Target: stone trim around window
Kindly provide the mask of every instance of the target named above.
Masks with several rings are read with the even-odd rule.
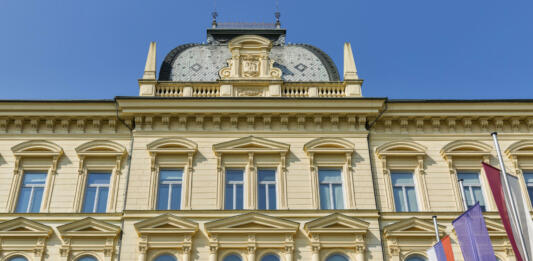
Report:
[[[198,224],[187,219],[168,214],[164,214],[159,216],[147,219],[143,221],[133,224],[139,236],[138,248],[139,256],[138,261],[145,261],[150,260],[164,253],[168,253],[177,257],[181,255],[179,260],[190,261],[192,246],[192,239],[194,235],[198,230]]]
[[[338,213],[335,213],[330,215],[315,219],[306,223],[303,228],[310,240],[313,253],[312,260],[319,260],[320,256],[322,255],[326,257],[335,253],[347,253],[340,250],[354,250],[352,260],[361,261],[365,260],[366,244],[366,236],[369,227],[369,223],[365,221]],[[352,256],[351,254],[347,254],[347,256]]]
[[[345,209],[355,209],[356,207],[354,192],[352,159],[354,151],[354,144],[342,138],[318,138],[308,142],[304,146],[304,150],[307,154],[309,159],[311,178],[312,202],[313,208],[320,209],[318,171],[320,167],[332,167],[342,169],[341,173],[343,184],[343,195],[345,199],[344,205]]]
[[[409,171],[413,173],[413,177],[415,184],[415,188],[417,197],[417,201],[419,204],[419,211],[429,211],[431,210],[427,188],[425,166],[424,161],[426,157],[426,152],[427,148],[417,143],[410,141],[395,141],[386,143],[376,148],[375,152],[378,158],[380,159],[384,178],[387,203],[389,210],[394,211],[395,208],[391,177],[391,171]]]
[[[512,167],[516,175],[519,179],[523,194],[528,202],[530,207],[530,211],[533,211],[533,202],[529,202],[531,201],[528,195],[528,191],[523,174],[525,169],[529,171],[533,170],[533,140],[521,140],[510,145],[505,151],[505,153],[512,163]]]
[[[8,212],[14,212],[16,207],[24,171],[29,171],[33,170],[38,171],[46,171],[47,175],[40,212],[49,212],[50,200],[55,181],[58,163],[63,154],[63,150],[58,144],[43,140],[31,140],[13,146],[11,149],[15,157],[14,173],[10,189],[7,208]]]
[[[456,201],[456,206],[458,211],[465,211],[462,201],[461,190],[458,182],[457,171],[475,171],[479,173],[479,176],[483,194],[486,204],[487,212],[496,208],[494,201],[487,191],[490,189],[486,176],[480,162],[490,163],[492,147],[483,142],[471,140],[459,140],[446,144],[441,150],[441,154],[447,163],[449,169],[451,182]]]
[[[208,236],[209,241],[210,255],[209,260],[218,260],[216,255],[224,256],[228,254],[227,249],[247,256],[247,260],[256,260],[256,255],[259,249],[266,249],[284,254],[286,260],[293,260],[293,254],[295,246],[294,237],[299,227],[299,223],[279,218],[252,212],[245,214],[221,219],[205,223],[204,226]]]
[[[92,255],[103,261],[109,261],[114,260],[115,252],[118,236],[121,231],[120,227],[106,222],[89,217],[66,224],[57,227],[62,243],[60,250],[61,261],[67,261],[85,255]],[[87,244],[89,241],[91,244]]]
[[[167,138],[157,139],[147,145],[147,149],[150,155],[151,168],[150,186],[149,209],[155,210],[157,205],[157,201],[159,174],[159,170],[162,168],[178,168],[183,169],[182,186],[181,209],[192,209],[191,204],[192,182],[192,177],[194,169],[194,157],[198,149],[198,145],[194,142],[184,138],[178,137],[169,137]],[[164,157],[170,157],[174,159],[171,161],[165,161],[161,159]]]
[[[289,145],[284,143],[258,137],[250,136],[213,145],[213,150],[217,158],[217,209],[224,209],[225,187],[225,168],[240,168],[244,169],[244,209],[257,209],[257,167],[276,168],[277,209],[288,209],[287,198],[287,176],[286,161],[289,150]],[[275,155],[279,153],[279,160],[276,158],[275,160],[263,159],[262,155]],[[230,156],[236,156],[242,158],[239,160],[232,160]]]
[[[26,256],[32,256],[37,260],[41,260],[46,251],[46,242],[53,232],[52,228],[35,221],[27,219],[23,217],[19,217],[17,218],[0,223],[0,241],[6,246],[2,248],[0,259],[4,260],[8,260],[8,258],[19,255]],[[28,260],[32,260],[29,257]]]
[[[75,197],[73,204],[73,212],[81,212],[83,205],[84,198],[88,173],[92,171],[106,171],[111,173],[111,177],[109,187],[109,191],[106,212],[112,212],[116,211],[120,176],[122,172],[122,164],[127,155],[125,147],[115,142],[107,140],[96,140],[87,142],[79,146],[75,149],[79,159],[78,176]]]

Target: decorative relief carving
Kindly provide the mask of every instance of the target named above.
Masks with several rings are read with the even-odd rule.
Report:
[[[282,73],[280,69],[273,66],[275,62],[268,57],[273,44],[267,39],[263,37],[254,35],[244,35],[235,38],[229,42],[228,46],[233,56],[227,62],[229,67],[224,67],[219,71],[219,75],[222,80],[226,80],[259,79],[280,80]]]
[[[235,88],[236,94],[237,96],[242,97],[256,97],[267,96],[265,95],[266,91],[266,88],[260,87],[237,87]]]

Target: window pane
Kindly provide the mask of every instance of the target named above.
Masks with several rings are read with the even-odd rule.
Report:
[[[161,169],[159,173],[159,175],[160,183],[164,181],[182,181],[183,171],[182,169]]]
[[[243,185],[241,184],[242,185],[237,185],[236,188],[237,193],[236,194],[236,205],[235,209],[240,210],[244,209],[243,208]]]
[[[225,209],[233,209],[233,185],[227,184],[226,186],[225,193],[226,191],[225,200]]]
[[[398,212],[406,212],[408,211],[405,207],[403,191],[401,187],[394,187],[393,190],[395,206],[395,210]]]
[[[478,202],[478,200],[483,211],[485,211],[485,204],[484,199],[482,193],[481,187],[473,187],[472,190],[473,190],[474,198],[474,202]]]
[[[16,256],[11,258],[7,261],[28,261],[25,257],[21,256]]]
[[[320,208],[323,209],[332,209],[332,207],[330,197],[330,191],[329,184],[321,184],[319,188],[320,192]]]
[[[173,184],[172,187],[171,204],[170,209],[174,210],[178,210],[180,209],[181,201],[182,188],[181,184]]]
[[[261,261],[280,261],[279,257],[275,255],[269,255],[265,256],[262,259],[261,257]]]
[[[458,179],[463,179],[463,185],[466,186],[480,186],[479,177],[478,173],[466,172],[462,172],[458,173]]]
[[[415,255],[417,256],[411,256],[406,259],[406,261],[426,261],[427,259],[421,256]]]
[[[276,209],[276,186],[273,184],[268,186],[269,194],[269,208],[267,209],[274,210]]]
[[[321,183],[325,182],[330,183],[342,183],[341,174],[341,173],[340,169],[319,169],[319,182]]]
[[[227,170],[226,171],[226,183],[233,181],[238,181],[242,182],[243,180],[243,170],[241,169],[229,169]]]
[[[40,211],[41,202],[47,175],[46,173],[40,173],[31,172],[27,173],[24,173],[17,203],[16,212],[21,213],[31,212],[36,213]]]
[[[391,179],[393,187],[394,186],[403,185],[410,186],[414,186],[413,177],[412,173],[403,173],[395,172],[391,174]]]
[[[107,208],[107,203],[111,173],[88,173],[85,195],[82,211],[88,213],[105,213]]]
[[[416,193],[414,187],[406,187],[407,199],[407,201],[409,209],[408,211],[418,211],[417,203],[416,198]]]
[[[225,256],[224,261],[240,261],[242,260],[239,256],[235,255],[231,255],[226,257]]]
[[[334,205],[335,209],[344,209],[343,194],[342,189],[342,185],[338,184],[334,185],[332,185],[333,189],[334,201]]]
[[[177,259],[173,256],[166,254],[164,255],[159,256],[153,261],[177,261]]]
[[[261,184],[258,184],[258,209],[263,210],[267,209],[266,206],[266,189],[265,185]]]
[[[258,169],[258,209],[276,209],[276,173],[274,169]],[[268,207],[267,204],[267,196],[268,198]]]
[[[528,171],[523,174],[527,188],[530,200],[530,201],[533,205],[533,173]]]
[[[160,210],[167,210],[168,208],[168,196],[170,188],[170,186],[165,184],[166,185],[161,185],[160,183],[158,190],[158,198],[157,209]]]
[[[333,255],[327,258],[326,261],[347,261],[349,260],[345,257],[341,255],[335,254],[337,255]]]
[[[91,256],[84,256],[82,257],[77,259],[76,261],[97,261],[97,259]]]

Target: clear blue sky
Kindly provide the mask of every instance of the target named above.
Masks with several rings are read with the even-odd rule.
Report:
[[[345,41],[352,42],[360,78],[364,78],[363,95],[367,97],[379,97],[425,99],[436,98],[478,99],[493,98],[533,98],[533,0],[494,1],[490,0],[451,0],[443,1],[421,0],[363,0],[327,1],[279,0],[282,25],[287,28],[287,42],[312,44],[329,53],[342,73],[342,48]],[[127,0],[93,0],[89,1],[55,0],[0,0],[0,99],[107,99],[116,96],[138,96],[137,79],[141,77],[150,40],[158,42],[158,65],[171,49],[180,44],[205,41],[205,29],[210,26],[214,0]],[[220,22],[273,22],[276,0],[216,0]]]

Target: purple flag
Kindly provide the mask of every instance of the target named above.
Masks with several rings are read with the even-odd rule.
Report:
[[[455,229],[462,252],[465,261],[496,261],[496,259],[492,245],[484,220],[480,207],[478,202],[464,213],[452,222]]]

